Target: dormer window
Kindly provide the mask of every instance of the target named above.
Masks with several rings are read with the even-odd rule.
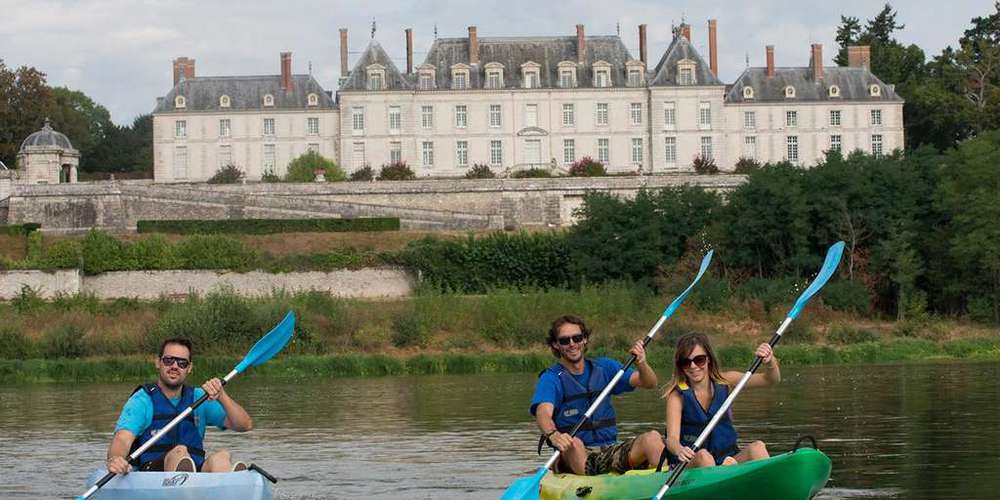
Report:
[[[491,89],[500,89],[504,88],[504,80],[503,71],[504,67],[502,64],[495,62],[490,62],[485,65],[486,77],[486,88]]]
[[[598,61],[593,64],[593,86],[597,88],[604,88],[612,86],[611,79],[611,65],[605,61]]]
[[[753,88],[749,86],[745,86],[742,90],[742,94],[744,99],[754,99],[754,92]]]
[[[221,108],[229,108],[231,105],[231,100],[229,96],[227,95],[222,95],[219,100],[219,104]]]
[[[318,104],[318,95],[313,93],[310,93],[307,97],[307,105],[310,106],[317,106]]]
[[[833,98],[840,97],[840,89],[837,85],[833,85],[831,86],[830,86],[828,91],[829,95],[829,97]]]
[[[540,88],[540,65],[530,61],[525,63],[521,66],[523,85],[524,88],[529,89]]]
[[[418,83],[418,89],[423,90],[432,90],[436,88],[435,79],[435,66],[427,64],[423,64],[418,66],[417,65]]]
[[[874,85],[874,84],[870,86],[869,90],[870,96],[875,97],[879,97],[881,94],[881,87],[878,85]]]
[[[677,85],[695,85],[698,83],[696,77],[695,68],[696,70],[696,63],[689,59],[683,59],[677,63]]]
[[[274,97],[270,94],[266,94],[263,99],[263,104],[265,107],[269,107],[274,105]]]
[[[796,94],[795,89],[793,86],[786,86],[784,90],[784,94],[785,98],[795,98]]]
[[[645,67],[641,61],[635,61],[634,60],[626,62],[626,67],[627,85],[630,87],[641,87],[645,86]]]
[[[186,108],[186,98],[183,96],[176,96],[175,99],[175,108],[182,109],[182,108]]]
[[[561,88],[575,88],[577,84],[576,72],[577,68],[576,63],[569,61],[563,61],[558,64],[559,86]]]
[[[457,90],[464,90],[469,88],[470,68],[467,64],[457,64],[452,66],[452,89]]]
[[[385,66],[378,64],[371,64],[366,67],[367,83],[368,83],[367,88],[374,91],[385,89]]]

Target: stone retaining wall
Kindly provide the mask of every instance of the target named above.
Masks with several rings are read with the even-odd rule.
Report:
[[[83,275],[77,270],[63,270],[52,272],[29,270],[0,272],[0,300],[9,300],[20,295],[23,287],[27,286],[44,298],[50,299],[62,294],[69,295],[77,293],[81,288]]]

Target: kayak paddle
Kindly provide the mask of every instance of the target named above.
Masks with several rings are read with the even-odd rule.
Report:
[[[556,450],[549,459],[532,477],[516,480],[504,493],[501,497],[502,500],[523,500],[538,499],[540,483],[547,472],[557,461],[561,452]],[[655,335],[668,318],[677,310],[706,271],[715,252],[711,250],[703,257],[698,274],[688,287],[665,309],[657,322],[650,330],[642,342],[644,347],[650,343]],[[570,432],[570,437],[575,436],[581,427],[585,424],[618,382],[627,370],[636,360],[634,353],[628,362],[620,369],[590,406],[582,417]]]
[[[295,316],[293,312],[289,311],[281,322],[255,344],[240,363],[228,374],[221,380],[224,387],[233,377],[252,367],[257,366],[269,360],[286,346],[294,332]],[[156,433],[145,443],[129,455],[128,462],[133,463],[149,448],[208,399],[209,394],[205,393],[197,400]],[[82,495],[77,500],[86,500],[115,476],[115,473],[109,472]]]
[[[838,267],[844,248],[845,243],[841,241],[834,244],[829,248],[823,265],[816,277],[810,285],[800,296],[769,342],[770,347],[774,347],[779,341],[784,332],[805,306],[810,299],[825,285]],[[719,421],[728,411],[736,397],[763,361],[757,356],[751,366],[738,383],[698,437],[691,449],[697,452]],[[655,495],[653,500],[660,500],[667,492],[687,466],[687,462],[681,462],[671,473],[667,481]]]

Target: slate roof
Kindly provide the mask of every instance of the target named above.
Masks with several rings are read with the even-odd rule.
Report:
[[[385,73],[384,90],[404,90],[414,88],[413,81],[401,73],[381,46],[377,41],[372,40],[366,48],[350,72],[348,77],[341,85],[340,90],[367,90],[367,75],[366,68],[372,64],[379,64],[385,67]]]
[[[35,146],[40,147],[55,147],[67,150],[75,151],[67,136],[51,128],[49,120],[47,118],[42,129],[31,134],[22,142],[20,150],[25,151],[27,147]]]
[[[180,81],[157,105],[152,113],[159,113],[179,111],[189,112],[206,111],[243,111],[305,109],[332,109],[336,107],[335,102],[312,75],[292,75],[293,83],[292,91],[287,93],[281,89],[281,75],[266,75],[264,76],[236,76],[198,77]],[[175,99],[178,95],[186,98],[185,108],[175,109]],[[274,98],[274,106],[263,107],[263,99],[266,94],[271,94]],[[220,107],[220,97],[224,95],[230,96],[230,105],[227,109]],[[310,93],[318,95],[318,105],[310,107],[307,100]]]
[[[891,87],[880,80],[866,67],[824,67],[822,79],[817,82],[813,77],[812,67],[776,68],[774,77],[768,79],[765,67],[755,67],[746,69],[730,88],[724,100],[728,103],[789,101],[800,102],[823,101],[848,101],[852,100],[901,102],[902,98]],[[754,99],[743,99],[743,89],[746,85],[754,88]],[[879,85],[882,89],[879,97],[870,96],[869,89],[870,85]],[[795,88],[796,98],[785,98],[784,89],[790,85]],[[829,86],[837,85],[840,90],[840,97],[829,97]]]
[[[684,36],[676,35],[664,54],[652,71],[652,75],[649,86],[678,86],[678,70],[677,63],[685,59],[693,61],[695,65],[695,77],[696,85],[724,85],[717,77],[711,73],[710,66],[700,55]]]

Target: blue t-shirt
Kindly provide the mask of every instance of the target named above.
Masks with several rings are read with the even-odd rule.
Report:
[[[127,430],[138,437],[152,424],[153,408],[153,403],[149,395],[143,390],[134,392],[124,405],[115,428],[115,433],[119,430]],[[216,400],[208,400],[194,410],[195,422],[199,433],[203,439],[207,425],[217,426],[220,430],[225,430],[225,423],[226,413],[221,404]],[[195,387],[193,397],[195,401],[204,394],[204,390]],[[172,404],[177,405],[180,400],[180,392],[177,398],[168,398]]]
[[[547,370],[539,377],[531,403],[530,412],[534,417],[538,405],[542,403],[551,403],[558,408],[563,398],[563,387],[557,375],[549,370]],[[596,366],[600,366],[609,377],[608,381],[624,366],[617,361],[609,358],[602,357],[589,360]],[[629,381],[635,370],[630,367],[612,389],[609,395],[616,395],[632,391],[634,388]],[[582,387],[587,387],[590,374],[590,363],[584,363],[584,372],[579,375],[575,375],[566,370],[568,374],[572,375]]]

